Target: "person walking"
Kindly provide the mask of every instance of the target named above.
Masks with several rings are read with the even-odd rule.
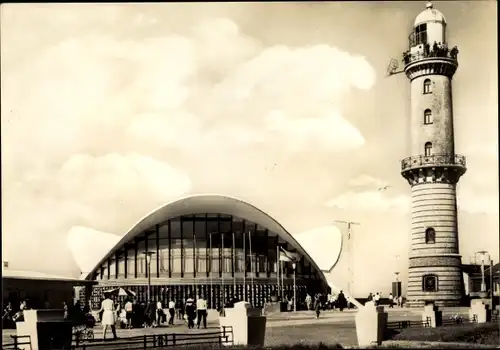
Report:
[[[177,315],[177,316],[179,320],[183,320],[184,318],[184,311],[185,309],[184,300],[179,299],[176,303]]]
[[[197,327],[199,330],[202,319],[203,319],[203,328],[207,329],[207,303],[205,299],[201,296],[200,295],[196,302],[197,316]]]
[[[174,300],[170,300],[168,304],[169,310],[169,312],[170,318],[168,322],[169,325],[174,325],[175,311],[175,302]]]
[[[164,315],[163,306],[161,301],[159,299],[156,304],[156,323],[157,327],[161,326],[162,322],[163,324]]]
[[[113,339],[117,339],[115,324],[116,322],[116,311],[114,307],[114,303],[110,296],[109,292],[104,294],[105,299],[102,301],[100,310],[98,312],[102,312],[102,317],[101,321],[103,328],[103,339],[106,339],[106,335],[108,327],[110,327],[113,335]]]
[[[381,294],[377,293],[376,294],[374,297],[375,306],[379,306],[380,300],[380,295]]]
[[[346,308],[347,304],[347,301],[345,296],[342,290],[341,290],[338,295],[337,301],[338,305],[340,311],[343,312],[344,308]]]
[[[394,308],[394,298],[392,293],[390,293],[389,296],[389,308]]]
[[[194,320],[195,316],[196,308],[194,301],[190,296],[186,301],[185,306],[185,310],[188,320],[188,327],[189,329],[194,328]]]
[[[321,311],[321,302],[319,296],[320,295],[316,295],[314,303],[314,308],[316,315],[316,319],[318,319]]]
[[[128,329],[132,328],[132,324],[133,308],[133,304],[130,299],[127,299],[127,300],[124,307],[126,313],[126,317],[127,325],[126,324],[127,329]]]

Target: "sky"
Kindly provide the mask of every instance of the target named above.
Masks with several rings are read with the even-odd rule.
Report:
[[[80,248],[80,255],[101,257],[113,238],[109,234],[121,236],[146,214],[164,204],[190,194],[217,193],[243,199],[270,214],[302,242],[310,236],[309,251],[325,260],[336,260],[340,226],[334,220],[359,221],[353,232],[354,293],[361,294],[377,291],[388,292],[396,270],[406,279],[410,226],[410,187],[400,174],[400,159],[409,156],[409,80],[402,74],[386,77],[386,68],[391,58],[401,59],[415,16],[425,8],[425,2],[375,2],[92,4],[2,4],[1,13],[2,255],[13,268],[37,270],[57,274],[78,275],[81,269],[71,251]],[[497,42],[496,1],[456,1],[433,3],[447,17],[449,46],[459,46],[459,68],[453,79],[453,96],[456,152],[467,156],[468,170],[458,185],[460,251],[466,264],[477,250],[489,250],[494,260],[499,261],[498,186]],[[333,276],[346,272],[334,269]],[[377,189],[390,184],[386,192]]]

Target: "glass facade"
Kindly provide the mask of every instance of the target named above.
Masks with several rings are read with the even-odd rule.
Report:
[[[287,250],[294,251],[294,247],[289,245],[277,234],[251,221],[229,215],[208,213],[177,217],[150,228],[136,236],[119,249],[96,270],[92,278],[98,281],[100,286],[94,288],[92,301],[98,302],[103,288],[122,286],[137,291],[139,300],[146,298],[148,293],[141,288],[151,286],[151,299],[159,299],[181,297],[185,298],[190,294],[205,294],[212,308],[220,307],[224,300],[235,298],[248,300],[250,296],[255,306],[261,305],[273,294],[281,294],[289,288],[293,288],[293,268],[291,262],[281,262],[280,282],[277,273],[279,267],[277,252],[278,244]],[[319,272],[314,269],[306,258],[302,257],[295,268],[296,284],[304,293],[308,290],[323,291],[328,287],[324,286]],[[281,291],[276,290],[279,283]]]

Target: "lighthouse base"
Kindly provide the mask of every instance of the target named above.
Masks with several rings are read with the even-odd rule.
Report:
[[[461,306],[461,299],[459,300],[407,300],[405,306],[411,308],[423,308],[427,303],[431,302],[435,305],[439,307],[456,307]]]

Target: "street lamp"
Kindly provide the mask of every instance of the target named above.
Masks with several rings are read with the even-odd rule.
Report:
[[[475,253],[476,257],[478,255],[480,256],[481,264],[481,278],[482,276],[481,283],[481,292],[485,293],[486,292],[485,273],[485,262],[486,260],[489,264],[490,257],[489,253],[486,251],[479,251]]]
[[[147,298],[148,303],[151,299],[151,256],[156,253],[149,251],[144,251],[146,252],[142,252],[145,254],[147,266],[146,265],[148,281]]]
[[[293,270],[293,310],[294,312],[298,311],[296,309],[296,264],[295,260],[292,264]]]

